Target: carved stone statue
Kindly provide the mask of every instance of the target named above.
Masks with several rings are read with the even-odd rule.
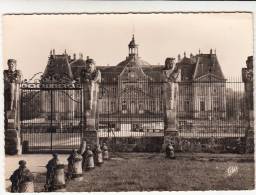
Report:
[[[81,181],[83,179],[82,170],[82,162],[83,158],[82,155],[77,152],[77,150],[73,150],[71,154],[70,155],[67,160],[68,160],[68,171],[67,175],[69,179],[73,179],[77,181]]]
[[[168,58],[170,57],[166,58],[165,63],[165,68],[163,69],[168,70],[172,70],[174,66],[174,62],[175,58]]]
[[[46,192],[47,191],[49,192],[56,191],[65,191],[66,184],[65,183],[64,165],[62,164],[61,163],[58,157],[58,153],[54,153],[52,159],[48,161],[48,162],[46,166],[47,170],[46,177],[46,183],[44,187]]]
[[[166,152],[165,150],[166,154],[166,158],[171,159],[175,159],[175,154],[173,146],[170,142],[166,147]]]
[[[8,70],[4,70],[4,95],[5,101],[4,99],[5,104],[4,105],[5,111],[13,110],[17,107],[16,106],[15,102],[17,101],[18,93],[17,84],[19,84],[21,80],[21,74],[19,70],[16,70],[16,60],[14,59],[9,59],[7,63],[8,65]]]
[[[247,105],[249,110],[253,110],[253,58],[254,57],[250,56],[247,58],[246,65],[247,66],[246,68],[242,68],[242,74],[243,82],[245,83],[245,87],[246,99],[248,105]]]
[[[94,93],[97,93],[98,89],[97,83],[98,85],[101,81],[101,75],[100,71],[96,69],[95,63],[94,60],[88,57],[87,57],[85,69],[81,72],[81,81],[86,84],[86,88],[87,94],[84,95],[88,96],[85,98],[87,99],[86,104],[86,110],[92,110],[93,100],[95,98],[96,98]]]
[[[163,77],[165,84],[165,90],[166,106],[168,110],[171,109],[173,109],[175,105],[174,104],[175,99],[177,94],[177,85],[176,81],[177,81],[180,74],[179,69],[176,67],[174,67],[174,58],[166,58],[165,63],[165,67],[163,70]]]
[[[164,94],[163,94],[165,109],[164,108],[165,114],[165,118],[164,137],[164,141],[163,148],[167,149],[166,148],[166,147],[170,140],[177,136],[178,134],[176,123],[176,110],[178,87],[178,83],[177,83],[180,79],[180,71],[177,66],[174,66],[174,58],[167,58],[165,62],[165,66],[162,71],[163,77],[162,75],[163,81],[163,90]]]
[[[164,77],[164,81],[169,82],[175,82],[177,79],[179,75],[179,71],[177,67],[174,67],[174,60],[176,59],[172,58],[166,58],[165,62],[165,66],[163,70]]]
[[[20,160],[19,163],[19,168],[14,171],[10,178],[11,182],[12,182],[11,191],[11,192],[18,193],[30,192],[34,192],[34,185],[33,180],[34,182],[34,177],[32,173],[30,171],[26,166],[26,161],[22,160]]]

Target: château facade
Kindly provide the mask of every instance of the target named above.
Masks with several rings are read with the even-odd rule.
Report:
[[[121,62],[114,66],[96,66],[101,73],[101,82],[99,91],[98,110],[99,129],[109,127],[121,130],[146,129],[157,129],[162,130],[164,127],[164,120],[165,104],[163,96],[164,90],[163,86],[164,78],[163,73],[165,69],[172,68],[165,65],[152,65],[145,61],[139,56],[138,47],[133,36],[128,45],[128,56]],[[225,94],[226,88],[225,84],[226,80],[223,74],[216,54],[211,50],[209,54],[199,54],[186,57],[186,53],[182,59],[179,55],[174,68],[179,70],[181,79],[179,85],[177,107],[177,116],[180,118],[193,119],[225,118],[226,114],[226,98]],[[53,49],[50,54],[46,68],[43,75],[43,79],[52,74],[56,74],[61,78],[71,85],[75,80],[79,81],[80,75],[86,66],[86,60],[81,53],[78,58],[75,54],[72,57],[66,53],[57,55]],[[57,100],[56,109],[62,109],[63,113],[67,112],[70,114],[75,115],[77,109],[74,101],[69,101],[70,97],[74,100],[79,100],[81,94],[74,92],[69,92],[68,96],[62,100]],[[41,105],[46,110],[45,102],[42,98]],[[43,95],[45,99],[48,96]]]
[[[181,71],[181,81],[179,85],[178,116],[186,118],[198,118],[200,119],[205,118],[209,119],[216,118],[226,118],[226,80],[219,64],[216,53],[213,53],[211,49],[209,54],[204,54],[200,53],[196,55],[191,54],[190,57],[186,57],[186,53],[184,53],[184,57],[182,59],[178,55],[178,60],[177,64],[176,64]]]

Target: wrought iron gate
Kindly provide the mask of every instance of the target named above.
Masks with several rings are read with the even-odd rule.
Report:
[[[82,98],[83,94],[81,85],[75,82],[60,83],[52,82],[55,80],[51,78],[50,82],[42,82],[42,80],[36,83],[30,83],[26,81],[21,84],[21,139],[24,152],[37,152],[68,151],[73,149],[79,147],[82,137],[83,123]]]

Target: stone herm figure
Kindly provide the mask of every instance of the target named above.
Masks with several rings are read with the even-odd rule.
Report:
[[[47,166],[46,164],[47,171],[46,178],[45,191],[63,191],[63,190],[65,187],[65,180],[64,169],[64,165],[60,163],[60,161],[58,157],[58,154],[54,153],[52,159],[48,161]]]
[[[73,179],[81,181],[83,179],[82,170],[82,162],[83,158],[82,157],[77,151],[78,150],[73,150],[71,154],[70,155],[67,160],[68,160],[68,173],[67,175],[69,179]]]
[[[94,168],[95,168],[94,163],[94,156],[90,146],[88,145],[86,150],[84,154],[83,155],[83,170],[90,170]]]
[[[81,72],[81,80],[86,84],[87,88],[87,101],[86,110],[92,110],[92,101],[97,97],[94,97],[95,89],[97,92],[97,83],[98,85],[101,81],[101,75],[100,71],[96,69],[95,61],[92,59],[88,57],[87,56],[86,65],[85,69]]]
[[[109,155],[108,148],[106,144],[107,143],[103,143],[102,148],[102,152],[103,160],[109,160]]]
[[[19,163],[19,168],[16,170],[14,172],[11,176],[10,179],[12,183],[11,190],[11,192],[21,193],[28,192],[34,192],[34,185],[33,180],[34,182],[34,177],[32,173],[30,171],[26,166],[26,161],[22,160],[20,160]]]
[[[166,147],[166,158],[173,159],[175,159],[175,156],[174,149],[171,143],[169,143]]]
[[[4,105],[5,111],[14,110],[16,105],[15,103],[17,99],[18,94],[17,85],[18,84],[21,82],[21,74],[19,70],[16,70],[16,60],[14,59],[9,59],[7,63],[8,65],[8,70],[4,70],[4,100],[5,104]]]
[[[95,163],[97,166],[101,166],[103,164],[103,160],[102,151],[99,145],[97,145],[94,152]]]

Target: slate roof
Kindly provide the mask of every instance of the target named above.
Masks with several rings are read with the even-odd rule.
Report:
[[[184,81],[192,81],[193,79],[193,74],[195,69],[196,63],[195,64],[194,60],[190,59],[191,58],[184,57],[181,61],[177,63],[178,68],[181,69],[181,80]]]
[[[139,57],[133,56],[128,56],[125,60],[119,63],[115,66],[97,66],[97,68],[101,71],[102,79],[108,82],[117,82],[118,78],[118,77],[126,66],[137,66],[141,67],[144,73],[150,77],[155,81],[160,81],[161,79],[162,72],[160,71],[162,70],[164,66],[151,65],[147,62],[143,60]]]
[[[195,71],[193,77],[193,79],[197,79],[209,73],[210,73],[216,76],[217,78],[221,79],[225,79],[224,74],[223,74],[219,63],[217,58],[216,54],[199,54],[197,57],[197,59]]]
[[[50,75],[58,76],[61,78],[68,77],[72,80],[73,79],[73,75],[69,62],[69,56],[65,54],[61,54],[63,55],[50,55],[49,60],[48,58],[48,63],[45,69],[43,76],[43,78],[45,78]]]
[[[82,70],[83,69],[86,67],[86,63],[85,60],[81,59],[76,59],[78,60],[73,60],[70,64],[74,79],[75,78],[79,78]]]
[[[177,65],[181,70],[181,80],[184,81],[192,81],[200,78],[205,75],[209,74],[213,74],[214,75],[219,79],[225,79],[224,75],[221,69],[221,67],[218,61],[216,54],[209,53],[211,54],[199,54],[190,58],[186,57],[184,57],[181,61],[177,63]]]

